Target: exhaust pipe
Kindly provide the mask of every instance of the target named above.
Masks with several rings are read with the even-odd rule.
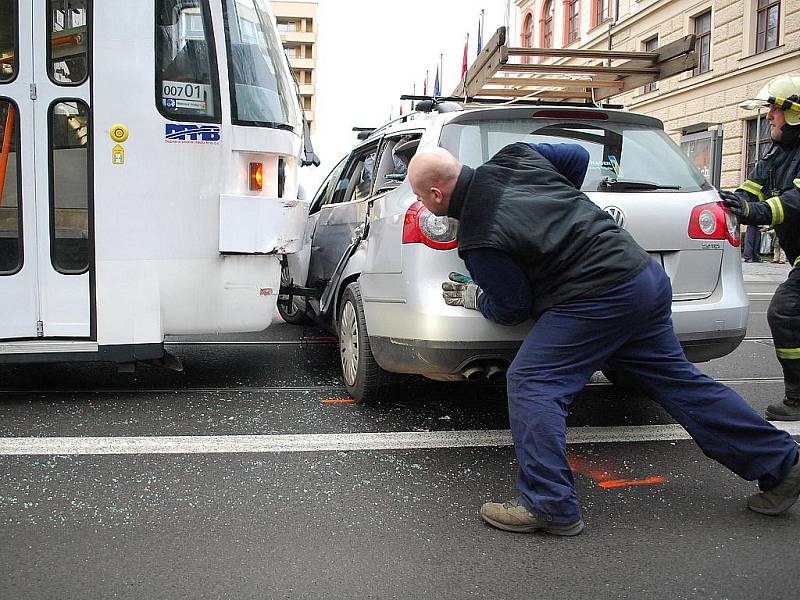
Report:
[[[461,374],[469,380],[472,381],[476,381],[484,379],[486,376],[486,371],[482,367],[478,366],[471,366],[461,371]]]
[[[497,384],[505,382],[505,375],[507,369],[502,365],[494,364],[489,366],[487,370],[486,375],[490,382]]]

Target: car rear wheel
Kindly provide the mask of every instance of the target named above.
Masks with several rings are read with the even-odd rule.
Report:
[[[343,381],[350,396],[358,403],[365,403],[375,400],[383,386],[385,373],[376,362],[371,351],[359,285],[355,281],[345,288],[340,305],[337,325]]]

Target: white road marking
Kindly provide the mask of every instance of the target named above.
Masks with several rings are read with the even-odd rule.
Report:
[[[466,430],[446,432],[406,432],[330,434],[202,436],[104,437],[60,437],[0,438],[0,455],[88,455],[264,453],[429,449],[471,447],[499,447],[512,445],[510,430]],[[691,438],[680,425],[653,425],[648,426],[600,427],[577,427],[568,429],[568,444],[595,443],[619,443],[684,440]],[[773,422],[775,426],[795,436],[800,435],[800,422]]]

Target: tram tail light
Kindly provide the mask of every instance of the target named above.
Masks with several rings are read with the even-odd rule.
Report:
[[[251,191],[262,191],[263,187],[263,163],[249,163],[249,186]]]

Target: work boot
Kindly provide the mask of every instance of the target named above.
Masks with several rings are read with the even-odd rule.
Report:
[[[539,531],[561,536],[574,536],[580,534],[584,527],[584,522],[580,519],[572,523],[563,524],[549,522],[528,509],[522,506],[518,498],[502,503],[488,502],[482,505],[480,513],[482,519],[491,525],[502,530],[521,533],[527,533]]]
[[[800,401],[794,400],[795,399],[784,398],[781,404],[770,404],[766,410],[766,416],[769,420],[790,421],[795,421],[800,420]]]
[[[774,488],[768,491],[763,491],[753,495],[748,498],[747,506],[752,510],[759,513],[769,515],[777,515],[789,509],[797,500],[800,495],[800,460],[794,465],[785,479]]]

